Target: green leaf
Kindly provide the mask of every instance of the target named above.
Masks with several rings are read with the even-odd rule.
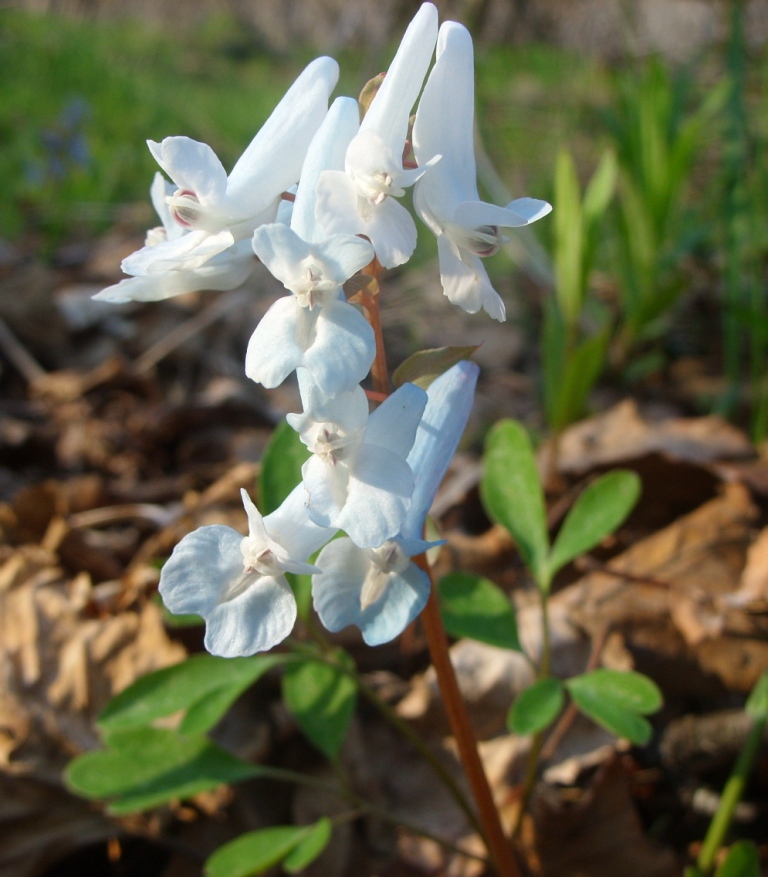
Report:
[[[570,679],[567,684],[573,697],[572,687],[584,691],[590,691],[597,697],[610,701],[623,708],[641,714],[650,714],[655,712],[661,707],[663,700],[660,690],[650,678],[638,672],[600,668]]]
[[[234,702],[244,691],[242,684],[214,689],[189,707],[179,726],[179,732],[183,734],[203,734],[212,729],[226,713]]]
[[[288,855],[283,862],[282,867],[287,872],[293,874],[302,870],[314,861],[323,851],[331,838],[333,825],[330,819],[323,817],[309,829],[307,834]]]
[[[438,584],[441,613],[446,630],[454,637],[468,637],[497,647],[521,651],[514,607],[509,597],[488,579],[467,573],[454,572],[443,577]]]
[[[309,452],[300,439],[299,435],[286,421],[282,421],[275,429],[263,455],[259,481],[259,511],[265,516],[276,510],[293,490],[302,481],[301,468],[309,457]]]
[[[248,877],[261,874],[284,859],[306,838],[310,829],[305,826],[276,826],[246,833],[221,847],[209,857],[205,864],[204,877]]]
[[[113,813],[123,814],[155,807],[174,799],[186,798],[224,783],[235,783],[258,775],[259,768],[242,761],[203,737],[185,737],[167,729],[140,728],[113,732],[108,736],[108,750],[87,753],[73,760],[66,769],[65,778],[71,789],[85,797],[95,799],[113,798],[110,809]]]
[[[638,500],[642,484],[636,473],[626,470],[616,470],[606,474],[590,485],[582,492],[568,513],[555,541],[548,562],[550,575],[554,575],[562,567],[576,557],[590,550],[616,529],[625,519]]]
[[[477,349],[479,345],[467,346],[445,347],[420,351],[407,358],[394,372],[392,378],[395,387],[399,387],[405,383],[410,382],[426,390],[434,380],[460,361],[470,359]]]
[[[757,721],[768,721],[768,670],[760,678],[755,685],[745,705],[745,711]]]
[[[544,373],[545,404],[549,426],[555,432],[559,432],[583,415],[588,396],[603,369],[610,335],[608,328],[580,342],[568,350],[564,327],[559,326],[554,309],[550,307],[545,312],[542,358]]]
[[[301,729],[311,742],[331,760],[335,760],[345,737],[356,703],[356,684],[354,679],[341,669],[321,661],[308,659],[288,666],[283,678],[283,696],[286,705],[296,719]],[[353,667],[351,660],[343,651],[339,650],[334,653],[337,661]]]
[[[220,689],[226,689],[232,697],[227,701],[222,695],[217,701],[225,711],[233,700],[268,670],[285,660],[285,656],[271,655],[228,659],[202,654],[191,657],[180,663],[143,676],[110,701],[99,717],[98,723],[105,730],[114,730],[148,725],[157,719],[191,707]],[[216,715],[211,706],[206,711],[202,706],[197,709],[198,717],[194,721],[195,730],[208,730],[224,713]],[[207,716],[208,726],[202,721],[202,713]]]
[[[526,430],[520,423],[512,420],[501,420],[491,429],[486,443],[481,493],[484,505],[491,518],[505,527],[513,537],[523,560],[532,571],[541,589],[547,590],[550,582],[546,577],[546,557],[548,550],[548,538],[544,499],[532,446]]]
[[[760,865],[758,852],[754,842],[742,840],[733,844],[729,850],[725,860],[716,872],[715,877],[760,877]]]
[[[618,170],[618,165],[615,153],[609,149],[604,152],[596,169],[585,191],[583,202],[583,212],[585,224],[590,227],[594,225],[606,210],[615,190]]]
[[[564,689],[562,684],[559,680],[552,678],[547,678],[536,682],[518,696],[509,712],[507,724],[511,731],[519,735],[535,734],[549,726],[554,720],[562,709],[564,701]]]
[[[608,730],[637,744],[648,743],[653,729],[641,715],[654,712],[661,706],[662,698],[657,686],[651,680],[639,673],[618,671],[606,669],[599,669],[568,680],[565,684],[573,700],[583,713]]]
[[[556,163],[554,193],[554,220],[556,292],[557,301],[566,325],[574,325],[581,310],[583,300],[582,265],[584,239],[580,188],[573,159],[567,151],[560,151]]]

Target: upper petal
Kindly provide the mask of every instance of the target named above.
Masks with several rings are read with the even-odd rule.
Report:
[[[470,229],[482,226],[518,227],[527,225],[548,214],[552,209],[548,202],[530,198],[524,198],[512,202],[506,207],[501,207],[480,201],[468,201],[459,205],[454,214],[454,222]],[[519,212],[514,209],[517,205]]]
[[[146,246],[125,258],[121,266],[125,273],[133,275],[146,275],[157,274],[171,270],[194,270],[202,266],[213,257],[223,252],[235,244],[234,236],[227,228],[214,234],[201,230],[192,231],[177,238],[163,242],[153,246]]]
[[[289,556],[299,562],[305,561],[335,535],[336,529],[319,526],[309,518],[306,507],[307,495],[303,483],[299,483],[279,507],[264,519],[266,528],[271,538],[283,547]]]
[[[413,132],[414,153],[417,163],[421,166],[438,154],[442,155],[442,181],[448,179],[454,187],[459,187],[466,197],[477,197],[474,149],[474,66],[472,39],[466,28],[455,22],[444,22],[440,27],[437,50],[437,58],[424,89],[416,115]]]
[[[365,224],[357,209],[358,197],[354,184],[350,178],[344,171],[334,170],[326,170],[319,175],[316,191],[316,217],[325,235],[338,234],[356,235],[365,232]]]
[[[461,361],[431,383],[427,391],[428,400],[407,460],[413,472],[415,484],[410,506],[402,526],[401,534],[408,539],[418,539],[422,537],[424,524],[437,492],[455,452],[471,411],[479,369],[475,362]]]
[[[332,279],[341,285],[352,276],[371,262],[374,256],[374,250],[370,242],[353,235],[343,235],[339,234],[330,236],[316,245],[315,251],[319,257],[331,270]]]
[[[300,277],[301,262],[310,255],[310,246],[289,227],[279,223],[270,223],[261,226],[255,230],[252,241],[253,250],[273,276],[281,282],[290,291],[295,288]]]
[[[392,394],[369,416],[364,442],[386,448],[403,458],[407,456],[413,445],[417,429],[428,400],[427,392],[411,383],[406,383]]]
[[[208,145],[183,136],[166,137],[161,143],[147,141],[151,152],[162,168],[180,189],[189,190],[196,195],[202,205],[220,203],[225,195],[227,184],[227,175],[219,159]]]
[[[388,197],[379,205],[371,206],[369,213],[363,220],[362,232],[371,240],[379,260],[384,267],[392,268],[407,262],[414,252],[417,241],[417,233],[415,224],[408,210],[394,198]]]
[[[395,56],[379,89],[361,123],[361,130],[374,130],[386,141],[395,156],[401,155],[406,137],[410,113],[420,91],[429,66],[437,37],[438,15],[436,7],[430,3],[423,3],[407,28]]]
[[[317,185],[320,174],[326,170],[343,171],[345,154],[349,144],[359,130],[359,108],[356,100],[348,97],[339,97],[332,104],[322,124],[312,140],[301,171],[301,179],[296,196],[291,222],[291,227],[307,242],[319,242],[325,235],[316,220]]]
[[[343,529],[359,547],[374,548],[399,534],[413,488],[413,476],[409,466],[400,456],[384,448],[372,445],[363,444],[351,474],[346,502],[335,517],[333,525]],[[314,498],[310,489],[310,502],[309,509],[311,515]]]
[[[309,64],[294,82],[236,164],[229,175],[227,195],[234,203],[238,203],[252,215],[259,212],[297,181],[310,143],[326,115],[329,97],[338,79],[339,66],[331,57],[319,57]]]

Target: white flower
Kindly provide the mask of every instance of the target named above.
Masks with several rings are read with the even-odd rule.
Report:
[[[372,549],[398,534],[409,505],[414,483],[411,468],[406,462],[427,398],[426,392],[411,384],[405,384],[389,397],[369,417],[367,400],[361,388],[329,399],[323,396],[302,369],[298,376],[305,411],[300,415],[289,415],[287,419],[313,454],[302,468],[303,483],[307,493],[307,513],[318,525],[343,529],[358,546]]]
[[[161,167],[175,183],[177,189],[167,198],[170,217],[188,233],[138,251],[123,261],[123,270],[128,274],[143,275],[181,268],[194,269],[238,241],[250,237],[256,227],[275,218],[281,194],[296,183],[309,143],[326,115],[329,96],[338,79],[338,65],[332,58],[322,57],[312,62],[296,80],[228,175],[210,147],[186,137],[167,137],[160,143],[148,141],[150,149]]]
[[[300,484],[276,511],[263,518],[243,489],[242,496],[249,523],[249,534],[245,537],[230,527],[221,525],[204,526],[183,537],[162,569],[159,590],[167,609],[176,614],[198,614],[206,620],[205,647],[210,653],[224,657],[244,656],[269,649],[284,639],[292,630],[297,614],[295,598],[285,577],[286,572],[302,574],[320,571],[306,562],[307,558],[332,537],[335,531],[316,526],[306,515],[303,489]]]
[[[403,169],[402,160],[411,109],[414,105],[430,63],[437,35],[437,10],[433,4],[424,2],[408,27],[393,61],[360,126],[360,130],[346,150],[344,170],[329,170],[321,174],[318,186],[317,214],[329,232],[363,234],[371,240],[379,260],[386,267],[394,267],[408,261],[416,246],[416,227],[408,211],[390,196],[398,197],[425,172],[427,166],[409,170]]]
[[[243,284],[254,272],[258,264],[248,241],[241,241],[223,252],[217,254],[200,267],[175,270],[157,274],[126,278],[94,295],[93,299],[116,303],[135,301],[146,302],[162,300],[189,292],[233,290]]]
[[[316,560],[323,572],[314,575],[312,589],[314,606],[324,626],[335,633],[350,624],[359,627],[366,643],[375,645],[392,640],[421,612],[429,596],[430,582],[428,575],[412,561],[411,557],[422,553],[434,544],[422,539],[427,515],[457,446],[470,412],[479,368],[473,363],[462,361],[433,382],[427,391],[428,401],[417,431],[416,439],[407,459],[412,469],[415,484],[410,505],[402,524],[400,535],[375,548],[361,549],[349,539],[341,538],[327,544]]]
[[[427,550],[433,543],[417,540],[392,539],[373,549],[361,549],[348,538],[341,537],[324,546],[317,560],[323,572],[312,577],[313,603],[323,625],[332,632],[337,632],[350,625],[359,627],[367,645],[378,645],[394,639],[421,612],[429,596],[430,582],[427,574],[409,559]]]
[[[417,182],[414,192],[414,205],[418,214],[437,237],[441,279],[445,296],[471,314],[483,309],[499,322],[505,319],[505,306],[492,286],[479,257],[492,256],[506,239],[500,228],[528,225],[550,212],[551,206],[546,202],[529,198],[516,199],[504,208],[482,202],[477,192],[473,137],[474,98],[473,48],[470,34],[463,26],[454,22],[446,22],[440,27],[436,62],[431,72],[418,107],[413,133],[414,150],[417,161],[421,166],[440,154],[442,159]]]
[[[335,101],[310,146],[303,168],[289,227],[278,222],[262,226],[253,234],[253,250],[271,273],[293,294],[276,301],[261,320],[250,340],[246,356],[246,375],[267,387],[275,387],[297,368],[306,368],[325,396],[351,391],[369,372],[375,353],[375,341],[372,328],[359,311],[344,300],[342,284],[374,258],[373,248],[367,241],[353,235],[325,235],[315,221],[315,188],[320,171],[343,162],[343,154],[358,125],[357,102],[348,98],[340,98]]]

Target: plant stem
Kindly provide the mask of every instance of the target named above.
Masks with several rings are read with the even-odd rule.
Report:
[[[513,839],[517,838],[522,827],[523,819],[531,798],[539,770],[540,757],[544,742],[544,730],[535,733],[526,761],[526,771],[516,821],[511,835]],[[551,661],[551,650],[548,608],[548,600],[551,581],[538,581],[538,586],[541,603],[541,625],[542,647],[541,659],[537,673],[537,682],[550,677]]]
[[[374,362],[371,369],[371,374],[374,386],[374,390],[387,396],[390,391],[390,385],[380,316],[379,293],[379,279],[383,269],[377,258],[374,257],[371,263],[363,269],[362,274],[370,276],[372,280],[359,292],[357,297],[363,307],[366,318],[372,327],[375,335],[376,351]]]
[[[474,796],[488,849],[500,877],[521,877],[521,871],[513,855],[511,844],[505,835],[479,755],[475,738],[450,658],[447,640],[439,609],[433,577],[425,555],[414,557],[414,562],[428,574],[432,585],[429,599],[422,615],[422,621],[433,665],[435,669],[444,705],[457,745],[461,761]]]
[[[465,850],[450,841],[439,836],[358,796],[354,791],[348,788],[342,788],[326,781],[317,779],[299,772],[267,765],[258,765],[259,777],[298,785],[314,789],[347,801],[358,810],[358,816],[364,813],[381,819],[391,824],[422,836],[453,852],[470,858],[483,860],[476,853]],[[335,817],[335,821],[341,821],[344,817]]]
[[[696,868],[703,874],[708,874],[714,866],[717,853],[723,844],[733,818],[736,807],[741,799],[756,756],[761,745],[766,726],[766,719],[756,719],[732,772],[723,790],[718,808],[711,822],[697,859]]]
[[[521,877],[521,871],[514,857],[511,845],[505,835],[478,752],[477,746],[449,656],[447,639],[438,607],[434,579],[425,554],[413,558],[414,562],[424,570],[429,577],[431,585],[430,596],[422,615],[422,620],[429,649],[446,711],[458,747],[460,758],[477,806],[482,835],[500,877]],[[382,272],[381,264],[375,258],[364,270],[372,279],[359,294],[359,300],[374,331],[376,342],[376,357],[371,371],[375,391],[387,394],[389,390],[389,376],[387,371],[378,297],[379,289],[378,280]]]
[[[484,836],[483,827],[461,789],[453,777],[411,726],[354,671],[334,660],[330,645],[318,629],[318,640],[325,649],[325,653],[316,653],[305,645],[295,642],[290,643],[296,651],[311,656],[316,660],[321,661],[352,678],[361,693],[399,733],[409,741],[447,788],[462,811],[479,834]]]

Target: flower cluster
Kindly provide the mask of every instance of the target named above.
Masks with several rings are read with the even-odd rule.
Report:
[[[376,355],[375,333],[361,312],[345,298],[343,284],[374,261],[388,269],[406,263],[415,249],[417,232],[413,217],[397,199],[413,185],[415,211],[437,238],[444,295],[470,313],[482,310],[502,321],[505,309],[481,262],[506,240],[499,229],[529,224],[551,210],[546,202],[523,198],[501,208],[479,200],[473,146],[473,50],[469,32],[456,22],[438,25],[435,5],[421,5],[361,121],[357,100],[341,96],[328,106],[339,70],[333,58],[319,57],[305,68],[228,175],[209,146],[184,137],[169,137],[148,147],[171,182],[157,173],[150,194],[163,226],[149,231],[145,247],[123,260],[123,271],[132,276],[98,294],[104,301],[152,301],[202,289],[227,290],[243,284],[260,260],[288,292],[271,305],[250,338],[245,361],[246,376],[272,389],[296,371],[303,410],[287,417],[309,452],[300,483],[278,510],[264,518],[243,491],[250,532],[244,537],[227,526],[207,526],[190,533],[179,543],[161,573],[160,593],[171,612],[200,614],[206,621],[206,648],[228,658],[271,648],[290,633],[298,610],[285,573],[312,574],[314,608],[328,630],[357,624],[368,644],[383,643],[398,635],[423,608],[429,593],[429,577],[411,560],[430,546],[422,538],[426,516],[469,416],[478,367],[465,361],[446,371],[425,391],[412,384],[402,385],[372,412],[362,386]],[[422,91],[414,122],[410,114]]]

